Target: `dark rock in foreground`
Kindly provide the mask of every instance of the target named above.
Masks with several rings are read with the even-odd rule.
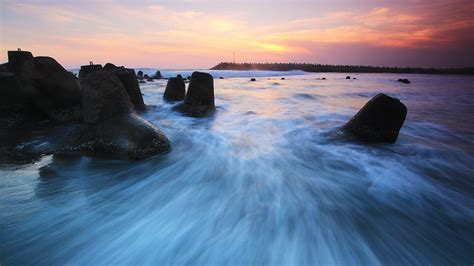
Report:
[[[163,96],[164,99],[170,101],[177,101],[184,100],[186,92],[185,91],[185,84],[183,80],[181,75],[177,75],[177,77],[173,77],[168,79],[167,85]]]
[[[81,66],[81,68],[79,72],[79,78],[83,78],[87,76],[87,75],[91,73],[102,69],[102,65],[98,64],[93,64],[91,61],[89,65],[85,65]]]
[[[100,70],[90,74],[85,78],[81,80],[82,93],[83,121],[86,123],[94,124],[119,114],[133,113],[133,107],[129,97],[125,89],[120,81],[116,76],[109,72],[104,70]]]
[[[399,82],[407,84],[411,84],[411,82],[407,79],[398,79],[397,83],[398,82]]]
[[[113,68],[109,68],[109,72],[113,73],[121,82],[130,98],[133,105],[136,111],[141,112],[145,111],[146,107],[143,98],[134,70],[122,67],[117,67]]]
[[[405,120],[407,113],[407,107],[397,99],[383,94],[378,94],[365,104],[362,108],[343,128],[343,130],[364,141],[375,142],[395,143],[399,133],[399,131]]]
[[[184,103],[176,107],[180,111],[190,116],[196,117],[200,117],[205,116],[215,109],[214,96],[214,89],[213,78],[210,74],[196,71],[192,74],[190,83],[189,84]]]
[[[111,70],[117,68],[117,66],[115,64],[111,63],[106,63],[103,68],[105,70]]]
[[[131,159],[131,160],[142,159],[171,149],[169,141],[164,134],[150,123],[137,116],[127,93],[120,80],[113,74],[108,71],[103,70],[92,73],[81,81],[82,89],[82,100],[84,124],[78,128],[71,138],[65,150],[88,152],[124,159]]]
[[[158,129],[150,123],[133,113],[117,115],[103,121],[96,125],[85,124],[78,129],[70,140],[66,150],[87,152],[91,152],[100,155],[112,156],[120,159],[135,160],[146,158],[169,150],[171,146],[166,136]]]

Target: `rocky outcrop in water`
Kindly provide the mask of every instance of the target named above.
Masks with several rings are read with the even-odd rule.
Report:
[[[154,79],[162,79],[162,76],[160,71],[158,69],[152,77]]]
[[[143,70],[142,72],[141,70],[137,72],[137,78],[141,80],[143,79]]]
[[[145,158],[160,153],[164,152],[170,149],[170,143],[166,136],[158,129],[148,122],[137,116],[129,97],[124,87],[119,79],[113,74],[108,71],[101,70],[90,74],[85,78],[81,80],[82,92],[82,105],[84,124],[78,128],[69,141],[66,150],[89,152],[97,154],[102,154],[122,159],[129,159],[133,160]]]
[[[407,109],[405,105],[397,99],[383,94],[378,94],[369,101],[360,110],[342,129],[347,132],[363,141],[374,142],[378,142],[395,143],[399,133],[399,131],[405,120],[407,113]]]
[[[398,79],[397,82],[408,84],[411,84],[411,81],[407,79]]]
[[[177,105],[177,109],[187,115],[194,117],[202,117],[208,115],[211,111],[215,110],[214,95],[214,89],[213,78],[210,74],[196,71],[192,73],[191,80],[189,84],[184,103],[178,106]]]
[[[185,84],[181,75],[177,75],[177,77],[173,77],[168,79],[167,85],[163,96],[164,99],[170,101],[177,101],[184,100],[186,92],[185,91]]]

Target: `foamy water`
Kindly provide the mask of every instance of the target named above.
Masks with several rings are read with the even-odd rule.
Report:
[[[210,118],[188,118],[171,110],[173,105],[162,100],[166,79],[141,85],[149,109],[143,116],[164,131],[171,141],[172,149],[169,153],[137,162],[131,162],[85,157],[67,159],[45,155],[33,164],[3,163],[0,167],[0,264],[140,264],[269,265],[400,264],[471,265],[474,261],[474,78],[457,76],[369,74],[349,74],[357,80],[345,80],[346,74],[310,74],[302,72],[211,71],[215,77],[227,77],[214,80],[217,112]],[[408,106],[408,116],[395,144],[362,144],[341,139],[337,130],[372,97],[381,92],[398,98]],[[13,144],[36,150],[48,150],[64,135],[65,127],[37,129]],[[394,82],[402,76],[412,80],[411,85]],[[175,75],[181,71],[161,71],[164,76]],[[249,77],[257,77],[257,82],[249,82]]]

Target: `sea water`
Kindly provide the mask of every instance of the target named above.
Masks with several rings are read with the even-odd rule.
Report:
[[[161,129],[171,141],[172,150],[165,154],[134,162],[84,156],[70,159],[45,154],[30,160],[7,160],[0,163],[0,265],[25,264],[80,264],[91,265],[110,264],[293,265],[358,265],[397,264],[472,265],[474,257],[474,78],[460,76],[321,73],[254,71],[209,71],[218,79],[214,79],[216,112],[207,118],[189,118],[172,110],[174,104],[162,100],[166,79],[140,85],[148,110],[142,116]],[[382,92],[399,99],[408,107],[408,115],[395,144],[365,144],[342,137],[339,130],[371,97]],[[68,127],[45,127],[18,133],[3,132],[3,144],[11,149],[26,147],[36,152],[51,149],[68,131]],[[165,78],[181,73],[187,77],[192,71],[161,71]],[[410,85],[395,82],[399,77],[412,80]],[[346,80],[347,74],[358,79]],[[250,82],[249,77],[256,77],[256,82]],[[145,73],[153,74],[155,70],[149,69]]]

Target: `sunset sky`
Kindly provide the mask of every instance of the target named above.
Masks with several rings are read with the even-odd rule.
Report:
[[[31,51],[36,55],[50,55],[66,67],[73,68],[92,61],[99,63],[111,62],[132,67],[185,68],[208,68],[222,61],[231,61],[234,50],[237,62],[298,62],[340,64],[439,67],[459,67],[474,66],[474,0],[417,0],[383,1],[368,0],[352,1],[213,1],[199,0],[177,1],[87,1],[30,1],[0,0],[1,22],[1,62],[7,61],[7,51],[18,48]]]

